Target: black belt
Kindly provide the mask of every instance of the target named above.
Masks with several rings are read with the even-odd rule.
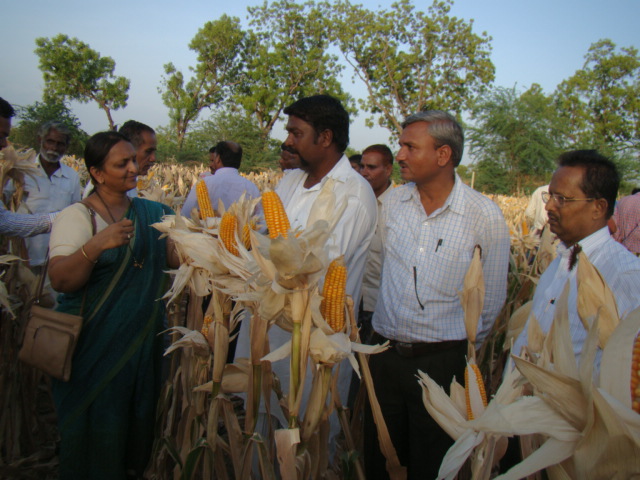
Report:
[[[466,346],[468,340],[456,340],[426,343],[422,342],[414,343],[402,342],[395,340],[388,339],[375,332],[374,333],[373,343],[382,343],[389,341],[390,348],[394,349],[399,356],[406,358],[411,358],[423,356],[430,354],[444,351],[458,347]]]

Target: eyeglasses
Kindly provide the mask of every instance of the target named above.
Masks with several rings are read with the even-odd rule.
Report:
[[[568,198],[562,195],[558,194],[552,194],[548,192],[542,192],[541,196],[542,200],[545,204],[549,202],[552,198],[555,201],[558,208],[563,208],[567,202],[588,201],[595,200],[595,198]]]

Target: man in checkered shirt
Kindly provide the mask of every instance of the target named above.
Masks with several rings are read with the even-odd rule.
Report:
[[[383,204],[380,222],[383,245],[383,261],[381,286],[373,318],[374,343],[390,340],[391,349],[370,357],[370,365],[377,396],[401,464],[407,467],[409,480],[436,478],[442,459],[453,441],[427,413],[422,400],[422,391],[415,377],[418,370],[425,372],[447,391],[454,376],[461,382],[464,374],[467,337],[463,319],[464,315],[459,296],[476,245],[480,246],[486,292],[478,330],[478,343],[487,336],[505,300],[510,242],[508,229],[499,207],[491,200],[462,183],[455,170],[462,158],[463,131],[453,116],[441,111],[427,111],[410,116],[404,122],[397,159],[402,177],[408,183],[391,191]],[[376,430],[369,411],[365,421],[365,463],[367,479],[386,479],[385,458],[379,452]]]

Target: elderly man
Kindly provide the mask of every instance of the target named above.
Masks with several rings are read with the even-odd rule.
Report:
[[[372,331],[371,322],[379,291],[382,262],[382,243],[379,226],[377,224],[375,233],[372,239],[363,278],[362,293],[362,301],[359,316],[361,340],[366,343],[370,342]],[[377,200],[378,215],[379,214],[385,197],[391,189],[392,185],[391,176],[393,169],[393,155],[388,146],[380,144],[368,146],[362,153],[361,166],[361,175],[370,183]]]
[[[211,161],[210,165],[213,175],[206,176],[201,181],[206,182],[212,207],[217,210],[220,199],[224,205],[225,209],[238,200],[245,191],[249,198],[256,198],[260,196],[259,190],[251,181],[240,175],[238,170],[240,166],[242,157],[242,149],[239,144],[229,141],[221,141],[215,146],[215,150],[211,154]],[[189,193],[182,209],[182,216],[190,216],[193,209],[198,208],[195,184]]]
[[[548,193],[543,195],[551,231],[557,235],[561,242],[557,248],[558,255],[541,276],[534,294],[531,314],[535,315],[544,333],[548,332],[553,320],[557,299],[569,281],[569,291],[568,306],[570,327],[575,357],[579,359],[587,333],[578,315],[577,307],[576,258],[578,251],[582,251],[599,271],[615,296],[619,314],[623,318],[640,305],[640,260],[610,236],[606,223],[612,215],[619,185],[619,178],[615,164],[593,150],[579,150],[563,153],[558,160],[558,168],[553,175]],[[528,322],[514,344],[513,353],[519,354],[523,346],[528,344]],[[596,355],[596,369],[600,364],[601,350]]]
[[[60,162],[66,152],[71,138],[70,131],[62,122],[50,121],[41,126],[38,136],[40,151],[36,158],[36,176],[25,176],[24,191],[24,197],[20,207],[20,213],[47,214],[59,211],[81,199],[81,189],[78,174],[74,169]],[[37,273],[41,270],[47,257],[49,239],[49,233],[44,233],[25,240],[29,255],[30,265]],[[10,195],[14,190],[13,186],[9,186],[5,192]]]
[[[0,235],[25,237],[50,232],[53,220],[58,212],[42,214],[21,214],[12,212],[7,210],[4,204],[0,200]],[[7,139],[10,133],[11,127],[11,118],[16,115],[12,106],[7,101],[0,97],[0,152],[5,149],[8,145]]]
[[[391,349],[370,357],[370,366],[376,393],[400,462],[407,467],[409,479],[436,478],[443,457],[453,442],[429,415],[424,407],[421,389],[416,380],[417,370],[425,372],[447,391],[453,378],[463,379],[467,344],[463,309],[458,295],[477,244],[482,248],[482,261],[486,292],[478,329],[478,343],[482,342],[491,328],[505,300],[510,242],[508,229],[500,209],[489,199],[462,183],[455,170],[462,158],[463,132],[454,117],[442,111],[425,111],[409,117],[404,121],[397,158],[402,178],[408,183],[389,192],[383,204],[380,223],[383,245],[383,264],[380,291],[373,318],[374,342],[389,340]],[[387,478],[385,459],[380,452],[374,423],[369,409],[365,416],[365,465],[367,479]]]

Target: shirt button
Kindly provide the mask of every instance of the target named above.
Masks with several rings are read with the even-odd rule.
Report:
[[[423,223],[424,226],[428,226],[428,221],[426,221],[424,222]]]
[[[420,247],[419,250],[420,252],[424,252],[424,248],[422,247]]]

